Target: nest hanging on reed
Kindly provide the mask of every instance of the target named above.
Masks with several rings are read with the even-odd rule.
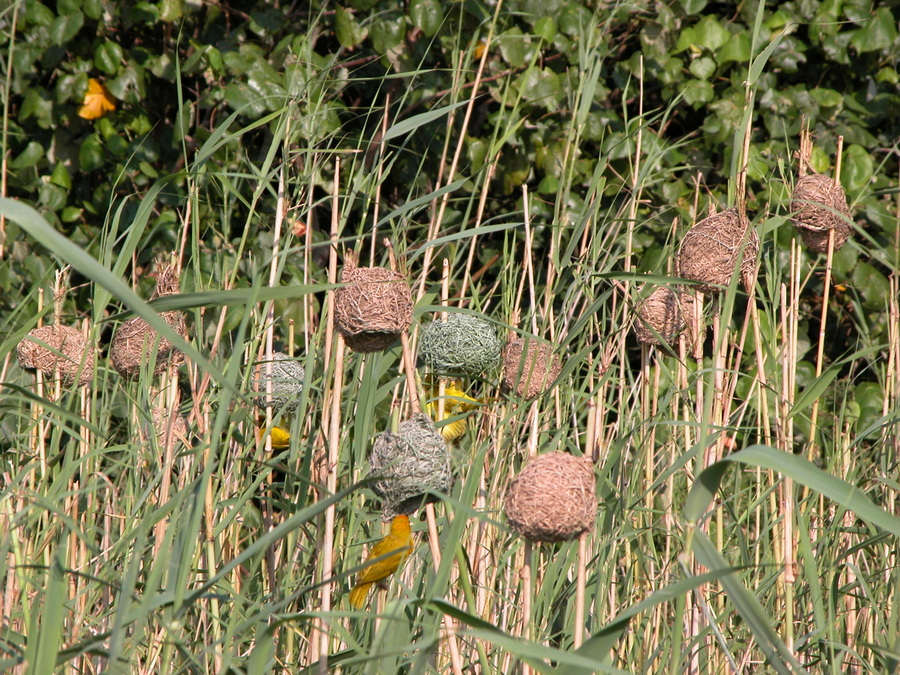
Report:
[[[61,325],[50,325],[32,330],[17,344],[17,355],[20,366],[27,369],[39,370],[51,378],[57,373],[62,383],[68,385],[75,383],[80,386],[89,383],[92,379],[95,362],[95,348],[89,348],[83,334],[75,328]]]
[[[435,373],[450,375],[465,375],[478,376],[493,368],[499,363],[502,349],[502,345],[491,323],[485,319],[469,314],[450,313],[445,321],[434,320],[424,328],[419,340],[419,355],[424,363]]]
[[[370,456],[371,475],[378,478],[372,485],[373,489],[383,500],[383,519],[388,520],[399,514],[412,514],[426,502],[437,500],[435,493],[447,493],[452,488],[453,480],[449,450],[446,443],[428,416],[423,413],[416,413],[399,425],[397,433],[383,432],[377,436]]]
[[[597,508],[593,464],[584,458],[577,458],[565,452],[551,452],[531,459],[517,477],[511,482],[505,497],[505,511],[512,526],[518,533],[530,541],[551,543],[574,539],[593,526]]]
[[[692,319],[694,299],[691,294],[673,290],[669,287],[661,286],[636,306],[636,316],[633,326],[634,334],[640,342],[653,345],[673,344]]]
[[[257,365],[254,375],[253,385],[254,401],[257,406],[263,408],[270,405],[274,412],[291,413],[295,411],[300,401],[305,377],[305,370],[299,362],[285,353],[275,352],[272,356],[272,362],[262,362]],[[270,396],[267,396],[266,389],[267,382],[270,382]]]
[[[155,374],[159,374],[170,367],[176,367],[184,363],[184,355],[166,338],[161,336],[142,317],[133,317],[118,328],[112,339],[109,355],[114,368],[124,377],[134,377],[138,375],[143,365],[155,356]],[[164,264],[159,267],[155,290],[150,299],[180,293],[180,285],[175,266]],[[184,315],[181,311],[160,312],[159,317],[181,336],[186,339],[188,335]]]
[[[362,353],[382,351],[394,344],[402,333],[408,329],[412,320],[412,297],[406,278],[398,272],[380,267],[357,267],[350,258],[341,275],[341,281],[344,285],[336,290],[334,298],[334,322],[336,328],[352,351]]]
[[[518,337],[508,341],[503,353],[503,385],[506,390],[524,398],[534,398],[546,392],[557,378],[562,368],[562,363],[549,344],[533,339]]]
[[[759,238],[755,230],[749,228],[749,221],[735,209],[730,209],[702,219],[687,232],[681,242],[676,265],[678,276],[700,282],[697,288],[700,292],[711,294],[720,293],[722,286],[727,286],[736,267],[740,267],[741,280],[747,292],[752,288],[756,255],[759,249]],[[738,259],[743,246],[743,259]]]
[[[806,246],[815,252],[827,252],[828,247],[829,233],[833,230],[834,250],[839,250],[846,242],[852,233],[849,223],[850,211],[842,185],[824,175],[815,173],[800,177],[792,194],[790,204],[791,220]]]

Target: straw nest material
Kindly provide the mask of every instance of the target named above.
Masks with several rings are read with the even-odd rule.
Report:
[[[274,411],[289,413],[293,412],[298,406],[303,389],[305,371],[300,362],[279,351],[272,354],[272,361],[264,361],[257,366],[254,376],[253,389],[255,396],[254,402],[258,406],[263,408],[270,404]],[[267,396],[266,388],[267,382],[270,383],[271,395]]]
[[[412,297],[406,278],[398,272],[379,267],[356,267],[350,262],[341,273],[341,283],[346,284],[335,291],[334,321],[336,328],[352,351],[363,353],[381,351],[391,346],[410,325],[412,320]]]
[[[150,360],[155,350],[155,373],[159,374],[170,366],[176,367],[184,362],[184,355],[166,338],[161,336],[142,317],[134,317],[120,326],[114,335],[110,347],[109,355],[114,368],[122,375],[128,377],[137,376],[144,364]],[[158,270],[156,288],[151,299],[181,292],[175,266],[163,265]],[[187,333],[184,315],[179,311],[160,312],[159,317],[181,336],[186,339]]]
[[[500,360],[502,345],[491,323],[475,315],[454,313],[449,315],[446,321],[434,321],[423,329],[419,342],[419,355],[423,361],[433,372],[450,375],[480,375],[496,366]]]
[[[673,290],[668,287],[661,286],[637,305],[636,311],[637,315],[634,325],[634,334],[640,342],[653,345],[672,344],[684,330],[692,318],[694,298],[691,294]]]
[[[378,477],[371,487],[383,499],[383,519],[388,520],[399,514],[411,514],[427,501],[435,501],[434,492],[448,493],[453,484],[449,448],[429,417],[422,413],[416,413],[400,424],[397,433],[383,432],[376,437],[370,458],[371,475]]]
[[[593,526],[597,508],[595,493],[595,479],[592,463],[564,452],[552,452],[531,459],[510,485],[505,496],[505,510],[511,524],[516,531],[530,541],[551,543],[574,539]]]
[[[532,339],[518,337],[508,341],[503,354],[503,385],[505,389],[523,398],[534,398],[546,392],[559,375],[562,365],[560,359],[553,352],[551,345]]]
[[[152,430],[159,444],[164,444],[166,439],[166,434],[168,430],[170,417],[166,408],[156,407],[152,409]],[[185,442],[189,439],[189,431],[187,422],[184,416],[176,414],[174,418],[171,422],[171,434],[173,439],[179,439]]]
[[[790,210],[793,215],[791,220],[807,247],[816,252],[827,252],[830,230],[834,232],[834,251],[839,250],[846,242],[852,233],[849,225],[850,213],[843,187],[823,174],[811,174],[799,178],[791,197]]]
[[[61,382],[67,385],[74,383],[85,385],[91,381],[95,362],[95,349],[89,348],[81,332],[72,327],[60,325],[51,325],[32,330],[17,346],[18,362],[23,368],[39,370],[50,377],[58,372]]]
[[[756,231],[751,229],[745,238],[749,225],[747,219],[734,208],[704,218],[688,231],[683,238],[678,255],[677,268],[679,276],[699,282],[698,290],[704,293],[718,293],[729,284],[736,266],[740,265],[741,278],[747,291],[752,286],[756,255],[759,248],[759,239]],[[738,260],[743,245],[743,259]]]

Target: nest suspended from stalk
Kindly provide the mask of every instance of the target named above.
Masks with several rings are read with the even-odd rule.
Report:
[[[53,378],[57,372],[62,383],[68,385],[75,383],[80,386],[88,384],[92,380],[95,361],[96,348],[89,347],[82,333],[73,327],[58,325],[51,325],[34,329],[20,341],[17,347],[18,362],[23,368],[39,370],[47,376]]]
[[[335,291],[334,322],[336,328],[352,351],[362,353],[382,351],[394,344],[402,333],[408,329],[412,321],[412,301],[411,292],[406,278],[398,272],[380,267],[356,267],[351,260],[341,273],[341,281],[344,285]]]
[[[450,313],[445,321],[435,320],[422,329],[418,347],[420,359],[435,373],[446,375],[463,375],[478,376],[495,367],[500,361],[502,346],[492,324],[484,318],[469,314]]]
[[[562,363],[549,344],[534,339],[518,337],[508,341],[503,353],[503,388],[522,398],[534,398],[546,392],[557,378],[562,368]]]
[[[434,493],[448,493],[453,486],[453,477],[448,446],[428,416],[423,413],[416,413],[399,425],[397,433],[383,432],[377,436],[370,456],[370,474],[378,479],[372,484],[373,490],[383,499],[383,518],[388,521],[399,514],[409,515],[426,503],[438,499]]]
[[[274,413],[293,413],[299,404],[303,388],[305,373],[303,366],[296,360],[284,353],[276,352],[272,354],[272,362],[265,361],[258,364],[254,374],[253,384],[254,402],[260,408],[271,406]],[[270,383],[270,396],[266,391],[267,382]]]
[[[653,345],[673,344],[692,320],[694,300],[693,295],[685,292],[673,290],[668,287],[660,286],[652,294],[640,301],[636,308],[636,316],[633,326],[634,334],[640,342]]]
[[[815,173],[800,177],[792,194],[790,204],[791,220],[806,246],[815,252],[827,252],[828,247],[829,233],[833,230],[834,250],[839,250],[851,236],[849,221],[851,214],[842,185],[824,175]]]
[[[597,509],[595,490],[596,485],[593,464],[584,458],[577,458],[565,452],[551,452],[531,459],[510,485],[505,496],[505,511],[512,527],[521,535],[530,541],[551,543],[571,540],[593,527]]]
[[[739,267],[744,288],[749,292],[754,280],[755,259],[759,248],[759,236],[749,225],[749,221],[735,209],[730,209],[705,218],[692,227],[683,237],[679,251],[676,265],[678,276],[700,282],[697,288],[700,292],[711,294],[719,293],[723,286],[728,286],[735,268]],[[744,256],[739,260],[742,248]]]
[[[109,355],[114,368],[124,377],[136,377],[145,363],[155,358],[154,374],[158,374],[170,367],[176,367],[184,363],[184,355],[166,338],[161,336],[142,317],[133,317],[118,328],[112,339]],[[176,266],[162,265],[158,272],[156,287],[150,299],[180,293],[180,288]],[[184,315],[181,311],[160,312],[159,317],[183,338],[187,339],[187,330]]]

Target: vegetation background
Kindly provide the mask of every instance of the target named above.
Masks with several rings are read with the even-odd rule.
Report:
[[[370,0],[286,2],[11,0],[0,6],[2,120],[0,192],[0,670],[19,673],[261,673],[265,672],[456,673],[897,672],[900,659],[897,556],[900,437],[900,144],[900,8],[894,3],[833,0],[777,3]],[[464,384],[469,394],[491,401],[468,415],[468,430],[453,449],[458,480],[429,523],[414,519],[419,545],[400,575],[362,611],[351,611],[345,596],[367,546],[381,535],[380,505],[364,479],[371,439],[409,411],[400,347],[369,356],[346,353],[329,320],[331,283],[347,249],[386,266],[388,238],[417,299],[415,332],[443,303],[488,315],[504,338],[512,330],[550,341],[565,361],[557,387],[533,403],[499,391],[497,372]],[[746,175],[746,208],[762,241],[757,284],[748,295],[733,285],[706,309],[710,337],[696,350],[639,347],[630,333],[634,305],[652,284],[671,284],[672,255],[682,234],[708,210],[736,205]],[[505,488],[530,455],[553,450],[595,457],[599,507],[595,530],[576,542],[534,547],[515,536],[501,512]],[[814,132],[813,169],[831,174],[842,137],[841,178],[854,214],[854,237],[833,258],[801,250],[788,215],[802,125]],[[50,322],[82,327],[99,352],[89,387],[60,387],[18,367],[15,347],[30,329]],[[303,397],[285,448],[260,438],[249,392],[253,364],[272,347],[294,354],[306,368]],[[187,363],[165,375],[121,379],[105,357],[110,335],[131,313],[142,316],[185,351]],[[175,253],[183,293],[148,304],[160,256]],[[79,116],[92,77],[106,86],[115,109],[91,120]],[[186,311],[190,338],[180,341],[156,313]],[[187,434],[170,433],[178,415],[187,418]]]

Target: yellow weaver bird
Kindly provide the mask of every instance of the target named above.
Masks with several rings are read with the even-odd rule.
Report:
[[[392,521],[389,534],[375,544],[369,552],[365,562],[366,566],[358,574],[356,584],[350,593],[350,605],[357,609],[362,608],[372,585],[387,578],[397,570],[414,549],[408,515],[398,515]],[[377,558],[388,555],[380,560]]]
[[[265,418],[260,418],[258,434],[260,440],[263,442],[267,433],[271,436],[272,449],[287,449],[290,445],[290,434],[287,429],[274,425],[266,430],[265,425]],[[286,420],[282,422],[286,427],[290,425],[290,421]]]
[[[438,423],[455,415],[460,415],[480,407],[484,401],[470,397],[463,391],[456,380],[448,380],[445,387],[444,400],[444,414],[440,420],[436,419],[439,408],[439,400],[432,400],[426,404],[427,413]],[[462,418],[446,424],[438,429],[444,439],[449,442],[455,441],[465,433],[467,426],[467,418]],[[434,399],[439,396],[439,388],[437,383],[432,383],[429,388],[429,396]]]

